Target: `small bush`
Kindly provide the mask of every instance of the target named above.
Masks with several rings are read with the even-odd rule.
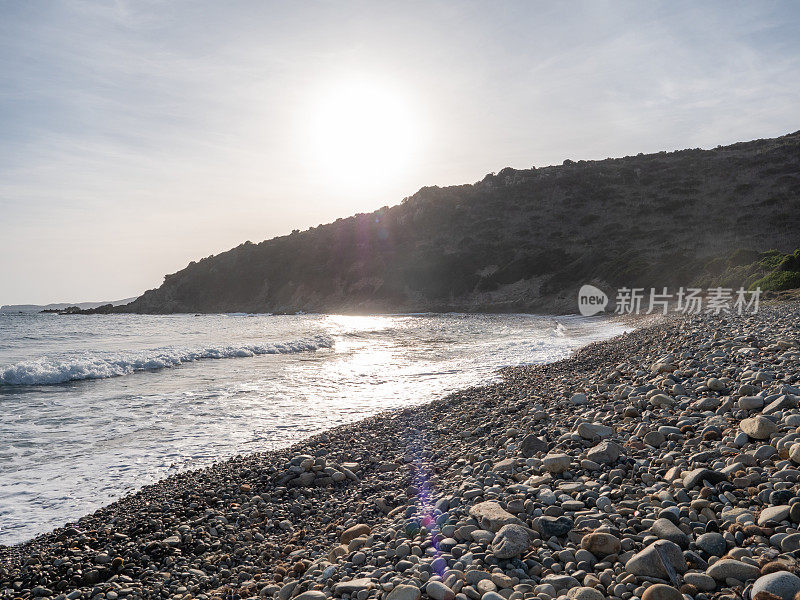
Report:
[[[785,255],[777,250],[770,250],[762,254],[762,258],[759,261],[762,267],[772,270],[777,268],[783,259]]]
[[[793,272],[800,271],[800,257],[796,254],[790,254],[785,256],[778,266],[778,271],[789,271],[787,272],[795,271]]]

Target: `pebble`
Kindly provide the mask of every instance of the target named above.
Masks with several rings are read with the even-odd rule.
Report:
[[[800,549],[800,533],[793,533],[787,535],[781,539],[780,543],[780,547],[783,552],[793,552]]]
[[[622,448],[613,441],[604,441],[590,449],[587,453],[587,458],[590,460],[600,464],[606,464],[615,462],[622,454]]]
[[[786,520],[789,516],[790,510],[790,506],[786,505],[781,506],[773,506],[765,508],[762,510],[758,517],[758,525],[764,525],[770,522],[780,522]]]
[[[375,585],[370,578],[360,578],[337,583],[333,588],[334,592],[338,594],[348,594],[352,595],[362,590],[367,590],[372,588]]]
[[[716,580],[724,582],[728,579],[734,579],[744,582],[758,576],[760,571],[757,566],[734,559],[720,559],[708,568],[706,573]]]
[[[494,556],[501,559],[506,559],[516,557],[526,551],[530,546],[532,539],[530,530],[520,525],[514,524],[510,524],[502,527],[495,536],[491,545]]]
[[[598,440],[608,438],[614,433],[614,429],[612,427],[604,425],[600,423],[591,423],[581,422],[577,428],[577,433],[583,438],[587,440]]]
[[[340,539],[341,544],[347,544],[354,539],[364,535],[368,535],[372,529],[368,525],[364,524],[359,524],[351,527],[346,530],[341,534]]]
[[[764,575],[758,578],[753,585],[751,592],[751,596],[754,600],[758,600],[758,594],[764,592],[777,596],[783,600],[793,600],[795,596],[800,590],[800,577],[787,571],[779,571]]]
[[[580,586],[578,587],[574,587],[568,590],[567,597],[570,600],[605,600],[603,594],[598,590],[591,587],[584,587]]]
[[[665,435],[659,431],[651,431],[644,435],[643,440],[645,444],[655,447],[659,447],[665,443],[666,439]]]
[[[557,537],[563,537],[573,528],[573,520],[566,516],[555,517],[549,516],[542,516],[535,523],[538,530],[544,538]]]
[[[727,548],[727,544],[724,537],[719,532],[708,532],[698,536],[695,542],[698,548],[699,548],[711,556],[722,556],[725,552]]]
[[[528,458],[532,457],[541,452],[547,452],[548,448],[548,444],[545,441],[533,434],[526,435],[520,443],[520,451],[524,457]]]
[[[686,583],[701,591],[712,591],[716,589],[716,581],[710,576],[704,573],[692,572],[688,572],[683,576]]]
[[[630,573],[641,576],[653,576],[667,579],[669,575],[664,560],[678,573],[685,573],[688,568],[680,547],[672,541],[660,540],[645,548],[631,557],[626,564],[626,568]]]
[[[655,584],[648,587],[642,596],[642,600],[683,600],[683,595],[679,590],[671,586],[663,584]]]
[[[310,590],[312,591],[307,591],[295,596],[295,600],[326,600],[327,597],[325,593],[320,591],[314,590]]]
[[[429,581],[425,587],[425,591],[428,596],[434,600],[454,600],[455,594],[452,589],[451,589],[443,583],[438,581]]]
[[[571,461],[571,457],[565,454],[554,453],[546,455],[543,460],[543,468],[550,473],[559,474],[567,471],[570,467]]]
[[[620,540],[615,536],[606,532],[593,532],[583,536],[581,543],[582,548],[587,550],[596,556],[602,558],[608,555],[620,553],[621,547]]]
[[[778,430],[777,425],[771,420],[763,416],[759,415],[754,417],[745,419],[740,423],[740,429],[751,438],[759,440],[767,439]]]
[[[713,485],[720,483],[726,479],[725,475],[721,472],[701,467],[687,472],[684,474],[683,479],[684,486],[689,489],[700,487],[704,482]]]
[[[496,502],[487,501],[472,506],[469,510],[469,514],[476,519],[482,527],[496,533],[504,526],[510,524],[523,525],[522,521],[510,513],[503,509],[501,505]]]
[[[417,586],[400,584],[394,587],[389,593],[386,598],[386,600],[420,600],[421,592]]]
[[[683,549],[687,549],[690,543],[690,537],[682,531],[670,520],[666,518],[658,518],[653,524],[650,529],[653,534],[660,539],[672,541]]]

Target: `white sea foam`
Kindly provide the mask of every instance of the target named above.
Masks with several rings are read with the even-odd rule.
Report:
[[[0,367],[0,386],[21,385],[51,385],[74,381],[118,377],[142,371],[151,371],[178,366],[185,363],[208,359],[240,358],[271,354],[290,354],[313,351],[333,347],[333,338],[327,335],[318,335],[312,337],[283,343],[255,344],[236,346],[222,346],[194,349],[163,348],[135,353],[128,353],[93,355],[89,353],[67,359],[45,357],[20,362],[5,368]]]

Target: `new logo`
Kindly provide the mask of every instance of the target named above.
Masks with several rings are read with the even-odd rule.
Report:
[[[586,316],[592,316],[604,311],[608,303],[608,297],[600,288],[587,284],[581,287],[578,293],[578,308],[581,315]]]

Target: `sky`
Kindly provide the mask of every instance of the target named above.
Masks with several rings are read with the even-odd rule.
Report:
[[[152,0],[88,2],[0,0],[0,304],[115,300],[138,295],[193,260],[224,251],[247,240],[255,242],[399,202],[423,186],[472,183],[507,166],[519,168],[685,148],[704,147],[781,135],[800,130],[800,4],[793,2],[546,2],[214,1]]]

